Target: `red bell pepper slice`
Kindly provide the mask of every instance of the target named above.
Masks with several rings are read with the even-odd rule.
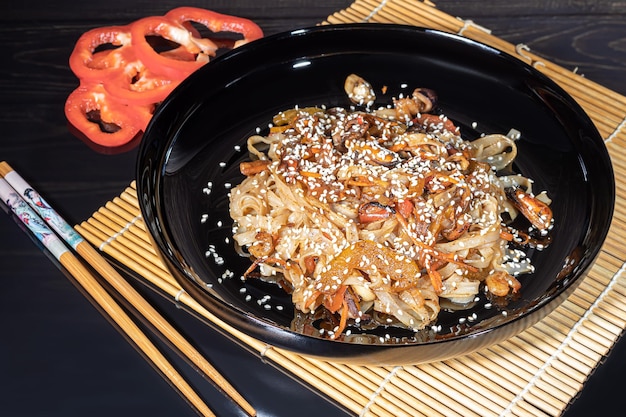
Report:
[[[65,106],[65,114],[71,125],[96,144],[106,147],[119,147],[130,142],[146,129],[156,107],[180,82],[215,56],[218,48],[231,49],[264,36],[262,30],[250,20],[192,7],[180,7],[170,11],[166,16],[154,16],[140,19],[127,26],[111,26],[92,29],[84,33],[78,40],[69,59],[70,68],[80,80],[80,85],[68,96]],[[197,28],[205,27],[216,34],[227,32],[239,34],[243,39],[203,37]],[[170,49],[159,51],[148,38],[162,37]]]
[[[179,24],[194,22],[204,26],[214,33],[227,32],[239,33],[243,38],[234,42],[233,48],[263,37],[263,32],[257,24],[250,20],[240,17],[222,14],[209,10],[192,7],[179,7],[169,11],[164,16]]]
[[[91,140],[100,145],[111,147],[120,146],[129,142],[142,130],[142,126],[145,122],[139,112],[132,107],[124,105],[107,95],[102,85],[93,83],[83,83],[68,96],[65,105],[65,114],[69,122],[77,129]]]
[[[163,101],[180,82],[174,81],[163,77],[152,74],[147,68],[139,66],[133,68],[132,72],[127,71],[115,77],[110,78],[110,82],[105,83],[104,87],[107,92],[118,100],[128,105],[138,105],[142,106],[155,104]]]
[[[127,65],[117,74],[112,75],[106,82],[102,83],[106,91],[124,104],[144,106],[159,103],[165,99],[173,89],[177,86],[179,82],[155,74],[146,67],[141,60],[139,60],[133,50],[129,49],[123,52]]]
[[[95,80],[102,81],[114,74],[116,74],[127,65],[125,50],[130,48],[131,42],[129,26],[109,26],[107,27],[95,28],[84,33],[77,41],[69,59],[69,65],[74,74],[81,80]],[[98,48],[108,48],[99,51]]]
[[[183,26],[164,17],[152,16],[140,19],[131,24],[131,43],[138,58],[154,73],[175,80],[182,80],[207,62],[210,56],[214,56],[218,46],[208,39],[194,37],[192,33]],[[174,56],[170,54],[157,52],[147,40],[145,36],[158,36],[180,45]],[[185,51],[190,59],[184,59]]]

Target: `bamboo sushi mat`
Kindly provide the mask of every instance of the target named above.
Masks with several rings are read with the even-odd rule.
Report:
[[[268,346],[237,331],[215,317],[182,291],[163,265],[151,246],[139,209],[134,183],[121,194],[95,212],[91,218],[76,227],[93,245],[156,286],[162,291],[265,357],[358,416],[559,416],[582,388],[587,378],[608,353],[626,325],[626,278],[624,274],[626,256],[623,243],[626,238],[626,182],[620,174],[616,179],[616,207],[612,227],[595,265],[573,294],[549,316],[519,335],[499,344],[465,356],[424,365],[387,367],[344,365],[301,356]],[[505,51],[532,65],[556,81],[577,100],[594,121],[606,143],[616,171],[626,170],[626,98],[583,77],[540,58],[523,45],[512,45],[494,36],[485,28],[449,15],[435,8],[432,3],[413,0],[358,0],[349,7],[330,16],[321,24],[334,24],[356,22],[399,23],[430,27],[462,35]]]

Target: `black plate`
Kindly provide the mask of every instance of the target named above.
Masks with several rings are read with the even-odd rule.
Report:
[[[386,364],[415,363],[446,359],[502,341],[524,330],[553,310],[572,292],[594,260],[607,233],[614,206],[614,180],[610,161],[603,142],[592,122],[570,96],[542,74],[503,52],[464,38],[432,30],[394,25],[358,24],[309,28],[268,37],[240,48],[212,61],[184,81],[159,108],[144,136],[139,154],[137,171],[139,203],[152,238],[166,264],[183,288],[212,313],[232,326],[264,342],[296,352],[346,362]],[[535,190],[548,190],[556,222],[552,243],[547,250],[529,252],[537,272],[522,276],[521,296],[504,306],[488,305],[483,299],[467,310],[441,313],[438,323],[442,330],[417,335],[379,328],[367,333],[375,336],[349,341],[332,341],[291,331],[294,310],[288,296],[275,285],[239,278],[251,263],[236,252],[231,235],[232,222],[227,211],[229,189],[241,181],[238,164],[247,158],[244,141],[259,128],[264,131],[274,114],[297,105],[349,106],[343,85],[346,75],[356,72],[377,87],[387,86],[387,94],[376,102],[381,103],[419,86],[437,90],[442,110],[459,125],[466,140],[484,133],[507,133],[512,127],[522,132],[515,170],[535,180]]]

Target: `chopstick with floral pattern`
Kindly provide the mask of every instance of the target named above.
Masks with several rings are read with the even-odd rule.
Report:
[[[129,302],[141,314],[165,337],[171,342],[225,393],[250,415],[254,416],[257,412],[208,361],[166,320],[86,241],[30,186],[5,162],[0,162],[0,197],[15,214],[49,251],[78,281],[104,310],[187,398],[202,415],[210,416],[214,415],[193,390],[154,345],[127,315],[92,274],[73,253],[67,245],[71,247]],[[67,246],[59,237],[61,235]]]

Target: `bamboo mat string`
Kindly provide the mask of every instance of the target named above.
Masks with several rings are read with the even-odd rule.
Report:
[[[613,141],[613,139],[617,137],[626,127],[626,116],[621,122],[615,129],[605,140],[607,144]]]
[[[459,35],[463,36],[466,30],[468,30],[471,28],[477,29],[485,32],[489,34],[491,34],[491,30],[477,24],[471,20],[466,20],[459,18],[458,18],[463,24],[463,25],[456,33]]]
[[[327,362],[294,354],[258,341],[226,325],[202,307],[180,287],[156,254],[141,216],[134,182],[77,228],[95,246],[151,283],[170,297],[174,303],[232,336],[258,353],[261,361],[273,363],[358,416],[367,417],[428,416],[558,416],[583,387],[588,376],[609,351],[626,326],[626,257],[623,243],[626,237],[626,183],[619,174],[616,178],[617,203],[614,220],[605,243],[594,265],[576,291],[546,318],[517,336],[499,344],[468,355],[430,364],[391,367],[361,366]],[[471,21],[451,16],[439,10],[429,1],[405,0],[357,0],[349,7],[330,16],[322,24],[361,22],[384,23],[400,23],[431,27],[468,37],[510,53],[552,78],[577,100],[592,119],[605,140],[616,172],[626,173],[626,157],[622,154],[626,143],[626,98],[577,74],[537,56],[524,44],[513,45],[493,35],[490,30]]]
[[[99,248],[102,252],[104,247],[105,246],[113,241],[120,236],[122,236],[126,230],[133,226],[136,221],[141,220],[141,215],[138,215],[129,222],[124,226],[124,228],[114,234],[101,244]]]
[[[385,386],[395,375],[397,371],[401,369],[401,366],[396,366],[387,375],[376,389],[372,394],[369,399],[367,403],[363,408],[360,414],[361,417],[366,415],[369,411],[370,408],[375,402],[376,397],[381,393]]]
[[[379,5],[374,8],[369,15],[362,19],[362,22],[369,22],[372,17],[373,17],[386,5],[387,1],[388,0],[382,0]]]

